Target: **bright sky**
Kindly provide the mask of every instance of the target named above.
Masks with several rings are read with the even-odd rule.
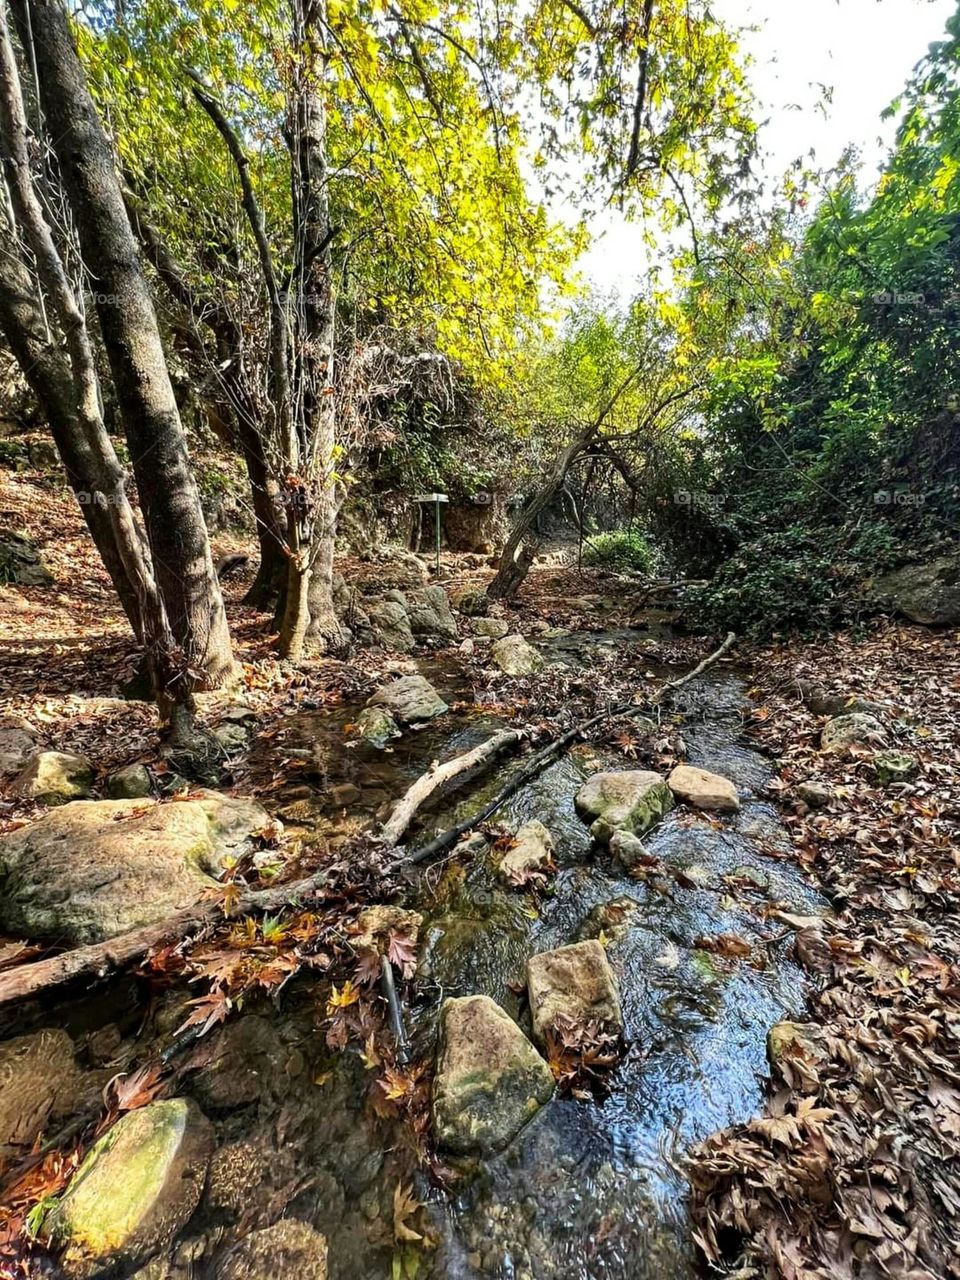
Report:
[[[816,167],[832,165],[850,142],[857,146],[866,163],[865,178],[874,171],[893,135],[894,122],[880,120],[881,111],[894,99],[931,42],[942,36],[947,18],[956,10],[956,0],[715,0],[715,13],[734,27],[756,26],[759,30],[744,33],[743,44],[754,60],[750,73],[763,121],[760,138],[770,175],[780,175],[794,159],[814,148]],[[612,214],[595,225],[607,228],[579,262],[585,277],[599,287],[630,295],[644,265],[637,231]],[[826,117],[817,107],[824,95],[821,85],[833,90]]]

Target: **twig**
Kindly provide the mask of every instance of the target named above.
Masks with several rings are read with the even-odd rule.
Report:
[[[396,1058],[401,1065],[408,1063],[410,1059],[401,1009],[394,982],[392,964],[384,955],[381,959],[381,986],[388,1005],[391,1024],[397,1047]]]
[[[520,730],[501,730],[476,747],[441,764],[434,763],[429,770],[420,777],[396,803],[380,834],[382,840],[391,847],[398,843],[407,830],[420,807],[436,790],[446,782],[492,760],[497,755],[509,747],[518,746],[524,736]]]

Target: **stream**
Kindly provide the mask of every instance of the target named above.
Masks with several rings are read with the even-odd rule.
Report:
[[[520,997],[528,955],[602,933],[620,990],[628,1048],[603,1101],[553,1098],[502,1154],[479,1164],[448,1195],[412,1169],[402,1143],[365,1103],[372,1078],[355,1053],[328,1052],[308,977],[295,984],[278,1005],[244,1010],[201,1042],[184,1085],[216,1125],[219,1145],[202,1205],[174,1250],[136,1273],[143,1280],[213,1276],[222,1241],[235,1238],[237,1224],[262,1227],[282,1214],[309,1222],[328,1237],[331,1278],[345,1280],[405,1276],[523,1280],[679,1280],[693,1272],[682,1162],[689,1143],[758,1112],[762,1103],[767,1030],[778,1020],[803,1013],[807,980],[788,954],[790,933],[763,915],[770,905],[805,915],[827,910],[790,858],[790,841],[762,792],[773,771],[767,761],[741,744],[744,684],[735,671],[713,669],[682,690],[676,705],[689,762],[730,777],[740,788],[742,809],[719,822],[676,808],[643,842],[676,875],[630,879],[594,846],[572,803],[582,781],[597,769],[632,767],[623,756],[584,745],[570,750],[510,800],[496,817],[511,827],[538,817],[553,833],[557,870],[545,894],[505,888],[484,859],[448,857],[416,877],[408,904],[422,913],[418,973],[406,1017],[413,1050],[433,1055],[438,1008],[445,996],[488,993],[525,1025]],[[333,840],[369,827],[434,758],[466,751],[500,725],[496,714],[456,709],[469,694],[457,663],[430,658],[417,664],[455,710],[441,720],[401,738],[387,754],[363,745],[345,751],[343,729],[356,707],[297,712],[277,739],[255,749],[305,762],[279,811],[289,829],[320,830]],[[146,1010],[136,983],[124,979],[89,1000],[62,1006],[54,1018],[83,1044],[92,1075],[108,1075],[121,1042],[138,1050],[174,1028],[182,1015],[184,994],[172,989]],[[430,810],[417,835],[426,838],[477,809],[517,765],[508,761]],[[549,659],[588,665],[602,652],[641,644],[650,634],[636,631],[558,636],[541,645]],[[405,1245],[401,1261],[393,1239],[393,1197],[400,1182],[425,1203],[432,1248]],[[753,944],[753,960],[730,959],[698,947],[698,938],[730,933]]]

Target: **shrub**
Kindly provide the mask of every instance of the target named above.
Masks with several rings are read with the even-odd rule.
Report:
[[[627,530],[618,530],[599,534],[589,538],[584,547],[583,560],[585,564],[606,568],[619,572],[631,572],[648,573],[653,569],[654,553],[646,538],[639,532]]]
[[[710,583],[686,598],[692,619],[707,626],[763,636],[782,631],[819,631],[833,626],[851,613],[859,576],[856,565],[840,558],[837,533],[828,529],[812,530],[796,524],[779,532],[766,534],[741,546],[719,569]]]

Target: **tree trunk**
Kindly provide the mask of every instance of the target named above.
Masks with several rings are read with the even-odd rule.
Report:
[[[150,221],[129,179],[124,199],[132,227],[147,258],[176,303],[187,313],[183,336],[199,361],[214,364],[198,327],[206,328],[216,344],[216,391],[207,407],[214,431],[226,444],[240,450],[247,473],[260,555],[257,574],[244,599],[244,603],[265,610],[274,610],[285,591],[287,568],[285,521],[279,505],[278,487],[268,465],[258,410],[243,355],[241,325],[226,306],[214,297],[198,291],[156,227]]]
[[[37,397],[52,433],[72,490],[76,496],[88,528],[137,640],[142,638],[140,603],[117,547],[109,514],[105,506],[91,500],[96,487],[95,467],[78,421],[72,376],[64,355],[50,343],[34,282],[22,263],[9,251],[0,255],[0,326],[26,380]]]
[[[84,262],[96,284],[96,308],[135,474],[159,589],[173,635],[182,652],[183,669],[199,685],[216,686],[234,671],[229,632],[195,482],[190,470],[183,430],[168,373],[154,309],[124,205],[112,151],[87,87],[66,14],[58,0],[11,0],[21,39],[35,58],[39,79],[38,98],[76,225]]]
[[[570,467],[580,453],[586,448],[598,429],[597,424],[591,424],[557,455],[541,488],[530,503],[519,513],[503,550],[497,572],[487,588],[487,595],[492,599],[508,599],[516,594],[526,577],[538,547],[537,541],[530,536],[539,516],[544,512],[562,488]]]
[[[4,11],[0,10],[0,131],[3,137],[3,168],[15,224],[30,250],[49,308],[62,329],[70,366],[76,425],[86,449],[91,478],[90,505],[106,509],[114,543],[139,606],[140,636],[144,645],[153,692],[159,704],[182,704],[192,717],[193,703],[189,687],[185,687],[176,649],[151,567],[147,561],[135,517],[125,491],[125,477],[102,419],[100,390],[92,347],[86,323],[33,184],[26,117],[17,65]]]
[[[300,351],[301,415],[297,423],[304,473],[314,507],[308,528],[302,536],[303,553],[309,557],[309,622],[306,636],[311,648],[321,652],[337,652],[345,647],[348,637],[337,617],[333,597],[333,568],[339,497],[335,473],[337,412],[334,378],[335,298],[332,274],[332,231],[330,223],[326,153],[327,116],[322,92],[327,56],[323,41],[326,19],[324,0],[295,0],[296,83],[294,89],[294,168],[297,258],[295,266],[302,331]],[[287,611],[297,609],[292,579]],[[290,573],[300,576],[294,565]]]

